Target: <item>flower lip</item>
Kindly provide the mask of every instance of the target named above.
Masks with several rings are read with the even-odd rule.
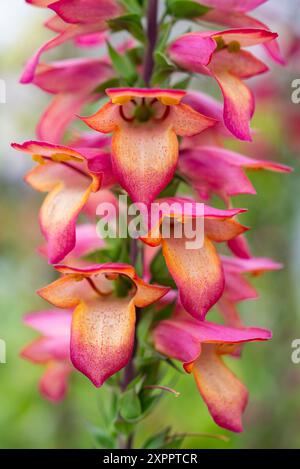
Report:
[[[109,88],[105,90],[106,93],[111,99],[114,104],[123,104],[129,101],[134,97],[141,98],[156,98],[164,104],[167,105],[174,105],[179,104],[181,100],[186,94],[186,92],[182,90],[170,89],[163,89],[155,88],[151,89],[147,88]]]

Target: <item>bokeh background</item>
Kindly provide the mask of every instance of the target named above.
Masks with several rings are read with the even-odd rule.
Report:
[[[252,173],[251,178],[257,190],[257,195],[235,198],[235,205],[250,208],[241,220],[253,228],[247,237],[256,256],[271,257],[285,264],[285,270],[256,278],[255,283],[260,292],[260,299],[239,305],[246,324],[271,328],[274,334],[273,341],[263,344],[248,344],[240,361],[231,359],[232,366],[250,390],[250,401],[244,418],[245,430],[243,434],[234,435],[220,429],[212,422],[191,378],[182,374],[175,387],[182,394],[177,398],[168,393],[153,415],[139,425],[137,444],[153,432],[169,423],[175,432],[204,433],[229,436],[229,441],[225,442],[207,437],[188,437],[183,447],[198,448],[300,448],[300,366],[291,362],[291,342],[300,337],[300,290],[299,286],[300,252],[300,106],[291,102],[291,82],[300,76],[300,53],[290,51],[293,35],[300,34],[299,0],[271,0],[256,12],[281,34],[281,45],[290,56],[289,64],[283,68],[271,64],[271,71],[265,79],[252,81],[259,97],[253,126],[257,131],[253,145],[240,145],[236,147],[258,158],[270,158],[292,166],[296,170],[290,175],[271,173]],[[43,369],[19,359],[19,351],[35,334],[22,325],[22,314],[43,308],[46,304],[35,295],[35,290],[53,280],[53,270],[36,252],[36,248],[42,241],[38,228],[37,213],[41,198],[23,183],[22,176],[31,165],[30,158],[10,149],[10,142],[34,138],[36,123],[49,98],[34,86],[20,85],[18,81],[24,62],[50,34],[42,28],[42,21],[48,17],[48,12],[28,6],[23,0],[0,0],[0,78],[6,82],[6,104],[0,104],[0,299],[0,337],[7,343],[7,364],[0,364],[0,448],[91,448],[94,444],[89,425],[101,426],[109,389],[96,390],[83,375],[73,374],[68,398],[62,404],[54,405],[43,400],[38,393],[37,384]],[[48,55],[57,58],[76,55],[71,45]]]

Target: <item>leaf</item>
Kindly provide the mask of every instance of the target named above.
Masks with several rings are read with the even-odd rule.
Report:
[[[119,87],[120,85],[119,79],[117,78],[111,78],[100,84],[94,91],[94,93],[100,93],[104,92],[107,88]]]
[[[211,8],[205,6],[190,0],[167,0],[167,6],[169,13],[178,18],[192,18],[199,17],[207,13]]]
[[[129,85],[133,84],[137,76],[136,71],[134,66],[126,54],[121,55],[115,50],[111,44],[107,40],[108,52],[113,66],[116,71],[119,75],[121,77],[125,78]]]
[[[113,437],[107,433],[104,429],[98,428],[99,427],[90,426],[90,431],[97,445],[104,449],[114,449],[116,448],[116,444]]]
[[[177,436],[175,435],[174,437],[170,437],[167,442],[160,447],[160,449],[179,449],[181,446],[184,440],[184,436]]]
[[[142,11],[141,6],[137,0],[119,0],[131,13],[140,14],[141,14]]]
[[[166,428],[159,432],[149,437],[145,442],[143,446],[143,449],[156,449],[160,448],[164,444],[167,437],[171,429],[171,427],[166,427]]]
[[[174,24],[174,20],[172,20],[172,21],[161,24],[159,36],[156,47],[156,51],[162,51],[165,47],[167,44],[170,34],[172,28]]]
[[[159,51],[155,51],[157,52],[154,55],[155,60],[155,64],[156,64],[152,79],[152,83],[155,85],[156,84],[160,84],[166,80],[175,70],[176,72],[176,67],[170,60],[166,55]]]
[[[134,423],[127,422],[123,420],[119,419],[114,422],[114,424],[115,430],[119,433],[121,433],[127,436],[131,434],[134,426]]]
[[[176,285],[174,281],[171,277],[169,273],[168,269],[161,251],[154,257],[154,258],[151,264],[150,269],[153,281],[154,280],[159,284],[172,287],[172,288],[176,289]]]
[[[130,422],[135,421],[140,417],[142,412],[140,399],[133,388],[124,392],[121,397],[120,402],[120,413],[123,418],[126,422]]]
[[[124,30],[128,31],[131,35],[143,43],[145,41],[145,37],[143,28],[141,23],[139,14],[126,14],[128,15],[121,16],[107,21],[109,26],[112,31],[116,32]]]
[[[188,87],[192,77],[190,76],[187,77],[173,84],[172,88],[175,89],[179,89],[186,90]]]
[[[166,68],[171,68],[172,70],[176,68],[175,66],[167,56],[163,53],[159,51],[156,51],[154,55],[155,61],[156,64],[161,67]]]
[[[158,198],[162,198],[173,197],[175,196],[178,189],[178,187],[181,181],[178,178],[176,174],[175,176],[177,177],[174,177],[167,187],[159,194]]]
[[[127,391],[128,390],[134,389],[137,394],[139,393],[142,388],[144,381],[145,377],[143,375],[139,374],[139,375],[135,377],[136,378],[132,380],[127,387]]]

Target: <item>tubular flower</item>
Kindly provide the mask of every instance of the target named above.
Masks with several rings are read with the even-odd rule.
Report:
[[[82,39],[93,36],[92,44],[96,35],[99,41],[104,41],[104,37],[101,32],[107,30],[107,20],[111,19],[118,16],[122,13],[123,9],[117,1],[113,0],[62,0],[54,2],[40,0],[27,2],[43,7],[48,7],[57,14],[46,23],[47,27],[57,33],[58,35],[45,43],[38,50],[28,62],[21,78],[21,83],[28,83],[32,81],[34,77],[35,70],[43,53],[56,47],[70,40]]]
[[[167,293],[168,288],[143,282],[136,274],[134,268],[126,264],[119,264],[110,263],[83,268],[74,268],[66,266],[57,266],[57,270],[65,275],[61,278],[38,291],[40,296],[55,306],[64,309],[75,308],[72,316],[71,337],[71,359],[74,366],[91,380],[95,386],[99,387],[111,376],[125,366],[131,358],[134,343],[136,312],[136,307],[143,308],[155,302]],[[134,290],[129,290],[125,295],[117,297],[113,292],[114,280],[120,277],[125,278],[134,285]]]
[[[89,223],[84,223],[76,226],[76,244],[73,250],[69,252],[65,258],[64,257],[64,262],[71,263],[73,266],[76,261],[76,265],[78,264],[82,265],[87,262],[81,258],[101,249],[106,245],[103,239],[101,239],[97,233],[95,224]],[[48,257],[48,252],[47,245],[44,245],[38,248],[38,252],[43,256]]]
[[[47,310],[34,313],[24,315],[24,323],[43,335],[36,339],[24,348],[21,353],[21,357],[34,363],[44,365],[46,369],[39,383],[39,388],[42,395],[47,399],[53,402],[59,402],[65,397],[68,386],[68,379],[70,374],[73,369],[70,359],[70,340],[71,318],[72,315],[70,311],[52,310]]]
[[[249,123],[254,111],[254,99],[250,90],[242,80],[268,71],[268,67],[251,53],[242,48],[252,46],[270,41],[277,37],[277,34],[264,29],[244,28],[221,31],[199,32],[185,34],[177,39],[169,46],[169,54],[172,60],[180,66],[185,69],[211,76],[215,78],[221,89],[224,99],[224,121],[228,129],[238,138],[242,140],[251,140]]]
[[[217,24],[231,28],[248,28],[269,29],[264,23],[250,16],[246,13],[254,9],[261,4],[266,2],[266,0],[258,1],[240,2],[206,0],[201,3],[214,7],[201,17],[201,21],[205,21]],[[279,44],[275,38],[271,41],[263,44],[262,45],[269,56],[279,64],[284,65],[285,61],[280,51]]]
[[[178,143],[177,136],[193,136],[214,125],[216,121],[198,113],[188,106],[180,102],[185,95],[184,91],[174,90],[127,88],[105,90],[111,101],[105,105],[93,116],[81,119],[88,125],[99,132],[108,133],[113,132],[112,143],[112,164],[115,175],[121,186],[127,191],[134,202],[142,202],[149,205],[161,191],[172,179],[178,160]]]
[[[67,126],[76,118],[76,114],[80,113],[84,105],[94,100],[99,98],[99,94],[93,92],[97,85],[113,76],[113,71],[111,66],[104,60],[89,58],[83,59],[71,59],[59,61],[48,64],[39,64],[37,68],[32,82],[41,89],[55,96],[40,119],[37,129],[37,137],[42,140],[55,143],[59,143],[61,141]]]
[[[179,170],[183,175],[192,185],[202,200],[209,200],[212,195],[216,194],[228,204],[230,197],[240,194],[256,194],[256,191],[248,178],[245,174],[244,169],[251,170],[255,170],[264,169],[279,172],[291,172],[292,169],[279,163],[266,160],[258,160],[249,158],[243,155],[220,147],[208,146],[198,146],[185,149],[180,152],[179,166]]]
[[[253,276],[257,276],[268,271],[280,270],[283,266],[279,263],[267,258],[255,258],[245,259],[223,256],[221,257],[225,279],[225,288],[223,294],[218,303],[218,308],[225,320],[226,324],[235,327],[243,327],[243,323],[238,312],[236,307],[237,303],[250,299],[255,299],[259,296],[256,290],[244,275],[248,273]]]
[[[239,432],[243,430],[241,418],[246,406],[248,398],[248,393],[245,387],[223,362],[222,355],[231,354],[237,346],[246,342],[267,340],[271,338],[271,332],[267,330],[258,328],[232,328],[204,321],[198,321],[187,316],[185,312],[179,311],[172,318],[161,321],[154,330],[153,335],[155,347],[159,352],[169,357],[183,362],[184,369],[188,373],[192,373],[196,382],[199,391],[214,421],[220,426],[235,432]]]
[[[169,199],[159,199],[159,208],[156,218],[152,216],[150,232],[142,239],[147,244],[151,246],[162,245],[162,250],[168,269],[178,288],[181,303],[188,312],[196,318],[203,320],[209,310],[221,297],[224,287],[224,276],[220,258],[213,243],[228,241],[248,229],[231,218],[245,210],[241,209],[219,210],[205,205],[203,213],[199,213],[196,203],[192,200],[180,198]],[[191,249],[187,245],[191,240],[190,235],[185,233],[185,224],[196,218],[203,218],[204,225],[203,242],[202,247]],[[170,235],[164,237],[161,228],[164,222],[171,219],[181,224],[180,237],[176,236],[176,229],[170,231]]]
[[[256,8],[260,5],[266,2],[268,0],[242,0],[244,1],[236,0],[201,0],[201,4],[211,7],[215,9],[220,9],[227,12],[233,11],[236,12],[247,12],[252,10]]]
[[[110,158],[109,154],[91,149],[86,149],[82,152],[60,145],[54,145],[43,142],[28,141],[23,144],[12,144],[14,149],[31,154],[38,165],[25,175],[25,181],[36,190],[43,192],[49,192],[41,207],[39,219],[42,232],[47,241],[47,249],[50,263],[56,263],[60,261],[75,247],[76,239],[75,231],[77,218],[88,200],[91,193],[99,190],[102,182],[104,186],[112,182],[111,175]]]

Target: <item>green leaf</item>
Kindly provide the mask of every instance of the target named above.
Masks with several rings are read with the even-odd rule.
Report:
[[[157,70],[153,73],[151,81],[152,85],[157,85],[164,86],[168,87],[168,80],[170,76],[173,72],[173,70],[167,69],[160,69],[158,70]]]
[[[169,13],[178,18],[192,18],[199,17],[207,13],[211,8],[205,6],[190,0],[167,0],[167,6]]]
[[[160,449],[179,449],[181,446],[184,440],[184,436],[178,436],[174,435],[176,436],[170,438],[167,442],[160,447]]]
[[[107,40],[108,52],[114,68],[121,78],[122,77],[127,81],[129,85],[132,85],[137,77],[136,71],[134,66],[126,54],[121,55],[115,50],[111,44]]]
[[[128,422],[136,421],[140,417],[142,412],[140,400],[134,389],[131,389],[124,392],[121,397],[120,402],[120,413],[124,420]]]
[[[157,65],[164,68],[171,68],[173,71],[176,67],[175,66],[167,56],[163,53],[159,51],[156,51],[154,55],[156,65]]]
[[[100,93],[104,92],[107,88],[119,87],[120,86],[120,82],[118,78],[111,78],[100,84],[94,91],[94,93]]]
[[[181,181],[177,178],[179,177],[174,177],[167,187],[159,194],[158,198],[162,198],[173,197],[176,195],[179,185]]]
[[[160,28],[159,36],[156,47],[156,51],[163,51],[167,44],[170,34],[171,31],[174,24],[174,20],[162,24]]]
[[[173,84],[172,88],[175,89],[181,89],[185,90],[187,89],[192,77],[190,76],[187,77]]]
[[[90,426],[90,430],[93,437],[97,445],[102,448],[107,449],[114,449],[116,448],[116,444],[113,437],[110,435],[103,429],[92,426]]]
[[[145,442],[143,446],[143,449],[156,449],[161,448],[163,444],[165,444],[166,439],[171,429],[171,427],[166,427],[166,428],[159,432],[149,437]]]
[[[159,51],[155,51],[157,52],[154,55],[155,60],[155,64],[156,64],[152,79],[152,83],[155,85],[156,84],[160,84],[169,78],[169,77],[176,69],[176,67],[170,60],[166,55]]]
[[[131,390],[134,389],[137,394],[139,393],[142,388],[144,381],[145,377],[142,375],[140,374],[137,376],[128,384],[127,389],[127,390]]]
[[[176,285],[174,281],[171,277],[170,275],[163,256],[161,252],[159,252],[154,258],[151,264],[150,269],[152,275],[152,279],[159,284],[172,287],[172,288],[176,289]]]
[[[141,14],[142,11],[140,3],[136,0],[119,0],[126,8],[126,9],[132,13],[139,14]]]
[[[131,35],[143,43],[145,41],[145,37],[139,14],[126,14],[128,15],[121,16],[107,21],[109,26],[112,31],[116,32],[124,30],[128,31]]]
[[[136,424],[128,422],[127,422],[123,420],[119,419],[114,422],[114,424],[115,430],[119,433],[121,433],[127,436],[131,434],[134,426]]]

